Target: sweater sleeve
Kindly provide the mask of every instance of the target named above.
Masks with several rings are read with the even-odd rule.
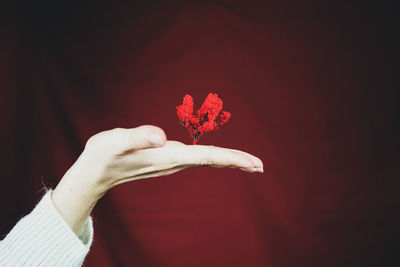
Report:
[[[93,240],[93,222],[91,217],[88,218],[79,237],[75,234],[58,212],[54,206],[51,197],[52,190],[48,190],[32,212],[21,219],[0,243],[0,266],[81,266],[89,250]]]

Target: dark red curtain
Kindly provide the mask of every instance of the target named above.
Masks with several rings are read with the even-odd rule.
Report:
[[[93,246],[86,262],[89,266],[400,266],[400,209],[399,178],[400,162],[398,37],[396,5],[389,2],[366,3],[359,1],[222,1],[11,1],[2,3],[0,46],[1,170],[0,229],[3,237],[20,218],[31,210],[43,193],[43,185],[54,187],[81,152],[87,139],[97,132],[117,127],[130,128],[145,124],[157,125],[165,130],[168,139],[191,143],[184,129],[178,122],[175,109],[187,92],[192,95],[198,108],[209,92],[216,92],[224,100],[224,109],[232,113],[232,119],[219,130],[202,137],[199,144],[209,144],[243,150],[262,158],[265,174],[252,174],[230,169],[206,168],[188,169],[170,176],[141,180],[118,186],[107,193],[94,210],[95,234]]]

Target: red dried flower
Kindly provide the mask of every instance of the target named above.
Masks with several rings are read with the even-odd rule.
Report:
[[[183,104],[176,107],[177,109],[177,115],[181,124],[186,127],[190,135],[194,139],[192,144],[196,144],[200,137],[202,135],[206,133],[217,129],[228,121],[232,114],[224,110],[221,114],[220,113],[223,107],[223,101],[219,98],[217,94],[209,93],[207,97],[199,110],[198,109],[194,115],[193,110],[194,105],[193,98],[188,94],[185,95],[183,99]]]

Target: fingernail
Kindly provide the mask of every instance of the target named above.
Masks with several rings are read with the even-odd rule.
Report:
[[[244,171],[254,173],[252,172],[257,172],[264,173],[263,168],[239,168],[239,169]]]
[[[255,157],[255,165],[258,166],[260,167],[258,168],[263,168],[260,166],[263,166],[263,164],[261,160],[259,158]]]
[[[162,146],[162,140],[160,135],[156,133],[151,133],[148,138],[151,143],[155,146]]]

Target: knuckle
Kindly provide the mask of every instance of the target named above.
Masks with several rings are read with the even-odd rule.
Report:
[[[124,128],[117,127],[119,128],[114,128],[110,130],[109,130],[112,135],[117,135],[121,133],[123,129]]]
[[[91,136],[86,142],[85,147],[86,148],[91,147],[95,144],[98,137],[97,133],[96,135]]]
[[[135,132],[133,130],[129,130],[127,134],[127,137],[126,142],[127,140],[127,146],[128,148],[137,147],[138,143],[137,145],[137,140]]]
[[[95,147],[99,144],[106,142],[106,143],[114,139],[118,139],[118,136],[121,136],[123,128],[113,128],[113,129],[102,131],[92,136],[86,141],[85,148],[90,148]]]
[[[203,159],[199,161],[199,165],[202,166],[209,166],[213,165],[213,161],[209,159]]]

